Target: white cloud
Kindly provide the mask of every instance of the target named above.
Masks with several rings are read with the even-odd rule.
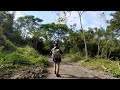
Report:
[[[97,20],[96,14],[92,12],[85,12],[82,16],[82,24],[84,29],[88,29],[88,27],[98,27],[99,25],[98,21]],[[73,25],[75,22],[77,24],[76,29],[80,29],[80,20],[77,12],[75,11],[74,10],[71,14],[71,15],[68,20],[67,23],[68,26]]]
[[[24,11],[16,11],[14,20],[18,19],[19,17],[24,16]]]
[[[74,23],[78,24],[76,26],[77,29],[80,29],[80,20],[77,12],[75,11],[74,10],[71,14],[71,15],[67,21],[67,25],[69,26],[74,24]],[[85,24],[86,23],[85,19],[84,21],[82,17],[82,23]]]
[[[113,11],[95,11],[97,12],[93,11],[88,11],[84,13],[82,17],[82,21],[83,27],[84,29],[88,29],[88,27],[93,27],[91,28],[97,27],[101,27],[106,28],[107,24],[105,23],[105,19],[108,20],[110,20],[112,17],[108,14],[115,12]],[[70,26],[68,25],[73,25],[75,22],[77,24],[76,29],[80,29],[80,23],[78,15],[75,11],[73,11],[71,16],[68,21],[67,25]],[[102,16],[99,14],[104,12],[105,13],[105,17]],[[77,18],[74,18],[75,17]]]
[[[109,14],[114,12],[116,11],[95,11],[97,12],[92,11],[88,11],[84,13],[82,17],[82,21],[83,27],[86,31],[88,28],[88,27],[92,27],[92,28],[96,27],[100,27],[101,26],[105,28],[106,26],[105,21],[104,23],[104,18],[101,18],[99,14],[97,13],[101,13],[104,12],[106,16],[106,19],[109,20],[112,18]],[[36,12],[35,10],[34,12],[32,11],[27,12],[29,11],[16,11],[15,18],[15,20],[19,17],[29,14],[30,14],[34,15],[43,19],[44,23],[51,22],[51,23],[58,18],[57,17],[55,14],[56,13],[51,13],[52,11],[48,13],[49,12],[44,12],[40,11],[42,12],[38,11]],[[71,15],[67,21],[66,25],[67,24],[69,26],[74,24],[75,23],[77,24],[76,28],[77,30],[80,29],[80,23],[78,13],[76,11],[72,11],[72,14]],[[49,19],[48,17],[49,15]],[[52,15],[53,14],[55,15]]]

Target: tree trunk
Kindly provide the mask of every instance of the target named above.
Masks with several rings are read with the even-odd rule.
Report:
[[[109,40],[110,39],[106,40],[106,59],[108,59],[107,53],[108,55],[108,48],[109,50],[108,45]]]
[[[98,50],[97,55],[99,55],[100,48],[99,44],[100,46],[100,40],[99,38],[98,45]]]
[[[88,58],[87,46],[85,36],[85,34],[83,30],[82,24],[81,17],[83,13],[82,11],[81,13],[78,11],[79,16],[80,20],[81,29],[82,29],[84,41],[85,47],[86,59]]]
[[[109,60],[111,53],[111,48],[109,52],[108,58]]]
[[[101,53],[101,58],[102,60],[104,48],[102,48]]]

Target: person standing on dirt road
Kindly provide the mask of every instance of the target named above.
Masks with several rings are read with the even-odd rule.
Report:
[[[54,44],[54,48],[51,49],[52,58],[54,62],[54,73],[55,73],[57,77],[61,77],[59,73],[60,64],[61,60],[61,54],[63,54],[63,53],[59,47],[58,44]]]

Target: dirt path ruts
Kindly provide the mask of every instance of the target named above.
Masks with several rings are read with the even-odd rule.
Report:
[[[47,73],[49,73],[47,79],[117,79],[113,77],[112,76],[110,73],[106,72],[98,71],[94,70],[90,70],[86,69],[83,67],[79,65],[73,64],[72,62],[72,64],[68,62],[64,61],[61,62],[60,69],[60,73],[61,77],[56,77],[56,74],[55,76],[54,72],[53,62],[50,58],[49,63],[50,65],[48,69],[49,72]]]

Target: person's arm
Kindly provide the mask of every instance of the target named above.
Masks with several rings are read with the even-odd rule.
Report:
[[[62,50],[60,48],[60,54],[63,54]]]
[[[52,56],[52,50],[54,49],[51,49],[50,53]]]

